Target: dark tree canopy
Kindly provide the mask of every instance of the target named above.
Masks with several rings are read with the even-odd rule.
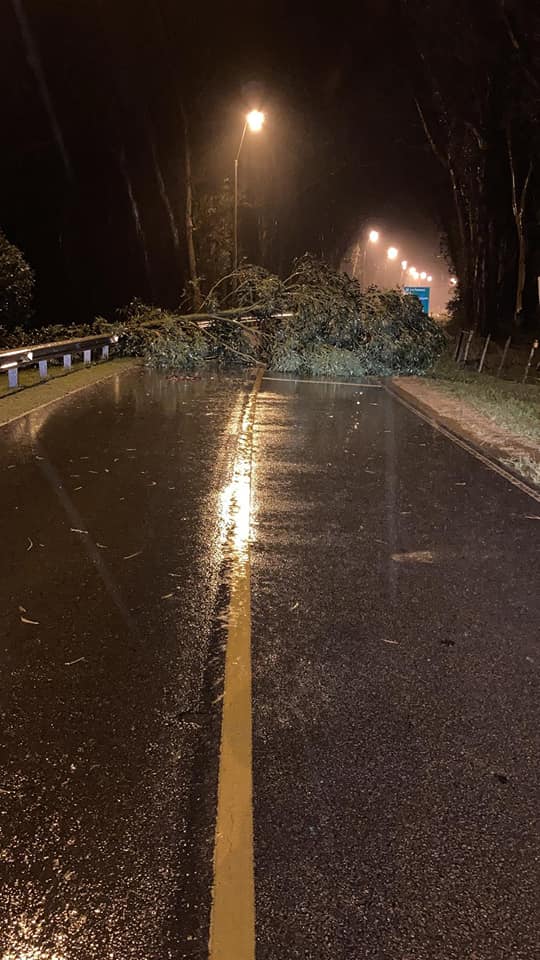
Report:
[[[34,285],[34,275],[20,250],[13,244],[9,242],[0,229],[0,331],[10,332],[16,327],[24,324],[30,319],[32,312]]]
[[[254,18],[253,4],[238,3],[234,15],[221,4],[211,3],[204,9],[174,0],[67,3],[11,0],[2,15],[1,102],[0,208],[6,233],[25,249],[38,277],[37,316],[42,323],[89,320],[137,297],[174,308],[197,271],[203,285],[222,272],[228,258],[231,177],[245,110],[257,104],[269,118],[263,136],[247,138],[241,158],[241,254],[283,277],[296,257],[309,250],[336,266],[363,226],[374,220],[407,224],[411,231],[441,230],[460,281],[464,321],[484,327],[535,318],[535,275],[540,272],[538,141],[539,13],[535,4],[521,0],[370,0],[340,12],[316,2],[263,5]]]
[[[463,322],[486,331],[522,324],[524,305],[530,319],[534,319],[537,297],[535,263],[538,257],[537,209],[540,203],[540,144],[538,128],[540,109],[540,13],[535,5],[513,0],[439,0],[429,3],[412,0],[400,0],[400,10],[407,40],[405,62],[410,73],[418,113],[439,172],[436,197],[438,213],[447,238],[448,250],[460,282]]]

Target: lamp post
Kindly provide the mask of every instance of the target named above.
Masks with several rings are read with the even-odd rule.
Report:
[[[378,242],[380,234],[376,229],[371,229],[364,244],[362,271],[362,285],[365,290],[367,286],[366,279],[367,261],[368,243],[374,244]],[[359,251],[359,246],[357,246],[355,262],[353,272],[353,277],[356,277],[356,273]]]
[[[394,246],[390,246],[387,250],[387,256],[385,276],[388,281],[390,264],[396,261],[399,253],[398,249]]]
[[[234,270],[238,270],[238,168],[240,156],[246,133],[248,129],[252,132],[259,132],[264,124],[265,116],[261,111],[254,109],[248,113],[245,119],[239,146],[235,159],[234,170]]]
[[[400,285],[400,287],[402,287],[404,282],[405,276],[408,266],[408,261],[405,259],[401,261]]]

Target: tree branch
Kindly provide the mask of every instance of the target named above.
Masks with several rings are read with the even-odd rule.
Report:
[[[417,98],[415,96],[415,104],[424,129],[425,134],[435,156],[446,169],[448,165],[446,158],[442,154],[439,148],[438,148],[430,131],[424,114]]]

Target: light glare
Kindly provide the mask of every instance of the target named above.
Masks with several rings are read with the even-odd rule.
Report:
[[[379,238],[379,233],[377,230],[373,229],[369,232],[369,242],[374,243],[378,242]]]
[[[251,132],[259,132],[262,128],[265,119],[265,115],[261,111],[254,109],[248,113],[246,118],[247,124]]]
[[[396,260],[398,255],[399,250],[398,252],[397,248],[391,246],[390,248],[389,246],[387,253],[388,259],[392,260]]]

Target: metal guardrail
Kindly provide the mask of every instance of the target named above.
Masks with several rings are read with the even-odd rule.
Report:
[[[40,380],[46,380],[48,375],[48,361],[52,359],[63,358],[64,369],[70,369],[72,364],[72,357],[77,354],[83,354],[83,363],[92,363],[92,351],[101,348],[101,359],[108,359],[110,346],[116,344],[119,340],[119,335],[99,335],[34,345],[0,352],[0,374],[7,373],[9,388],[17,388],[19,384],[18,377],[18,370],[31,366],[39,366]],[[256,324],[260,323],[260,318],[252,315],[248,315],[238,318],[241,323]],[[272,315],[271,319],[282,319],[294,316],[294,314],[286,312]],[[204,329],[212,324],[212,320],[198,322],[198,326]]]
[[[101,360],[108,360],[110,347],[118,342],[120,336],[115,335],[99,335],[30,346],[0,352],[0,373],[7,372],[9,388],[14,388],[18,386],[18,370],[30,366],[39,365],[40,380],[46,380],[48,373],[48,361],[52,359],[63,358],[64,369],[69,370],[72,364],[72,357],[77,354],[83,354],[83,363],[91,363],[93,350],[101,349]]]

